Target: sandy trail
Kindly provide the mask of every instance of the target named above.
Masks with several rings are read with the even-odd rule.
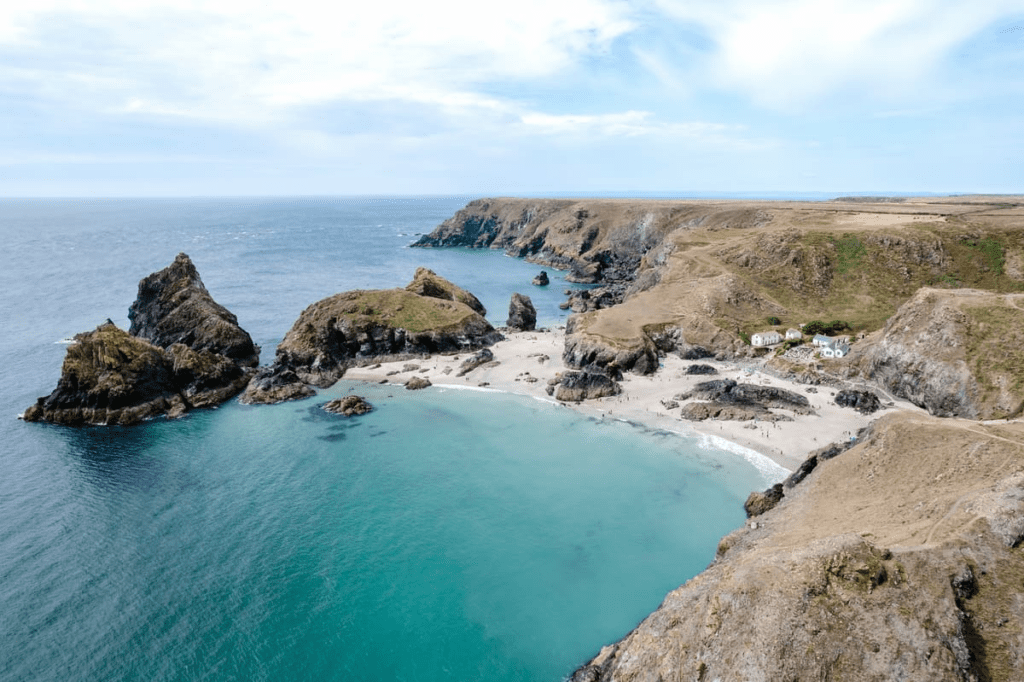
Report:
[[[795,470],[809,453],[825,445],[853,437],[858,430],[883,415],[895,410],[923,411],[909,403],[901,401],[868,416],[834,403],[835,388],[810,387],[777,378],[763,371],[759,363],[719,362],[712,360],[689,361],[670,355],[662,359],[660,371],[649,377],[625,373],[621,395],[578,403],[562,403],[584,414],[622,419],[640,423],[650,427],[714,439],[720,438],[766,456],[786,470]],[[414,375],[425,376],[432,384],[465,387],[480,387],[553,400],[546,392],[548,380],[566,369],[561,358],[564,342],[564,329],[533,332],[505,332],[507,339],[491,347],[497,365],[478,367],[462,377],[457,376],[461,363],[473,354],[438,355],[419,360],[386,363],[374,368],[354,368],[345,373],[346,380],[403,384]],[[679,408],[668,409],[662,403],[704,381],[725,378],[750,383],[784,388],[807,396],[816,415],[793,415],[793,421],[767,423],[711,420],[696,422],[679,419]],[[685,375],[685,370],[690,364],[712,364],[719,372],[714,375]],[[416,369],[403,369],[414,364]]]

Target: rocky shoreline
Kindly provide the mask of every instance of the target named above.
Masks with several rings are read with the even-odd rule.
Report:
[[[668,596],[660,608],[619,642],[608,646],[573,674],[572,680],[715,679],[1012,680],[1024,673],[1024,603],[1019,594],[1024,548],[1024,363],[1024,205],[958,200],[906,200],[897,204],[709,202],[493,199],[473,202],[414,246],[498,248],[540,264],[569,269],[571,280],[604,285],[566,301],[575,311],[564,330],[498,331],[489,325],[476,297],[422,268],[405,289],[343,292],[308,306],[279,345],[274,364],[256,371],[259,352],[231,314],[210,298],[187,256],[141,282],[128,333],[107,322],[69,346],[58,388],[24,412],[27,422],[126,424],[216,404],[243,390],[243,402],[268,403],[306,397],[342,378],[400,383],[409,388],[482,387],[520,392],[608,418],[624,419],[745,445],[771,458],[775,485],[747,500],[748,525],[723,539],[713,565]],[[755,347],[750,335],[814,320],[852,331],[849,355],[826,359],[799,346]],[[518,330],[534,325],[524,300],[513,301],[508,320]],[[356,415],[363,405],[331,406]]]

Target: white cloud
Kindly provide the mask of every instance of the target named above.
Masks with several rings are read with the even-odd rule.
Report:
[[[225,0],[218,2],[95,0],[43,0],[0,8],[0,49],[35,63],[42,83],[65,79],[67,72],[85,70],[118,85],[106,89],[96,82],[89,92],[69,93],[69,99],[104,102],[106,109],[262,121],[296,107],[343,99],[366,100],[404,98],[443,100],[449,106],[492,106],[485,97],[472,94],[480,83],[550,76],[571,65],[582,55],[600,51],[632,27],[619,0],[518,0],[514,3],[483,3],[476,0],[437,0],[433,2],[335,3],[289,0],[253,3]]]
[[[758,0],[723,0],[704,7],[688,0],[655,0],[656,5],[679,22],[700,27],[715,45],[705,60],[690,72],[704,74],[713,86],[742,93],[760,104],[779,109],[799,108],[818,99],[844,90],[854,97],[899,99],[935,86],[938,67],[949,51],[997,19],[1024,10],[1021,0],[990,0],[972,3],[950,0],[785,0],[769,3]]]

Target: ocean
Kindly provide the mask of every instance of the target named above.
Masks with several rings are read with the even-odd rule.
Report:
[[[180,250],[190,254],[213,298],[230,309],[262,348],[262,364],[272,361],[275,346],[305,306],[344,289],[403,287],[421,264],[475,293],[488,309],[491,323],[503,324],[513,290],[532,297],[542,326],[564,324],[562,272],[543,290],[529,283],[541,268],[495,251],[411,249],[407,247],[474,197],[355,198],[0,200],[2,317],[8,328],[0,352],[5,382],[0,407],[0,677],[5,681],[180,680],[561,680],[600,649],[628,632],[670,592],[711,562],[719,538],[743,522],[742,502],[751,490],[766,487],[765,475],[736,449],[716,449],[698,440],[615,421],[589,419],[569,409],[517,395],[435,387],[421,391],[343,381],[311,399],[272,406],[242,406],[235,401],[173,421],[157,420],[135,427],[70,428],[22,423],[16,416],[56,385],[68,338],[110,319],[124,328],[139,279],[168,265]],[[344,420],[319,410],[321,404],[354,388],[378,408],[363,418]]]

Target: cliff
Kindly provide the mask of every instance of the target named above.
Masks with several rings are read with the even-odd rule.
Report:
[[[621,641],[607,647],[572,676],[573,681],[706,680],[1015,680],[1024,675],[1024,602],[1019,590],[1024,574],[1024,424],[987,425],[897,413],[879,420],[862,443],[832,459],[822,462],[774,508],[721,541],[717,558],[708,569],[668,595],[662,605]]]
[[[313,395],[312,386],[327,387],[342,377],[349,366],[430,354],[471,350],[492,344],[503,337],[468,303],[475,302],[482,309],[475,297],[433,273],[421,268],[412,283],[405,289],[348,291],[323,299],[305,308],[278,346],[274,365],[259,372],[241,398],[245,403],[270,403]]]
[[[179,254],[170,266],[141,280],[138,297],[130,308],[131,330],[127,333],[108,321],[93,331],[77,335],[67,352],[56,389],[24,412],[25,421],[46,421],[69,425],[98,424],[131,424],[160,415],[180,416],[190,409],[217,405],[242,390],[254,372],[259,350],[231,313],[212,299],[188,255]]]

